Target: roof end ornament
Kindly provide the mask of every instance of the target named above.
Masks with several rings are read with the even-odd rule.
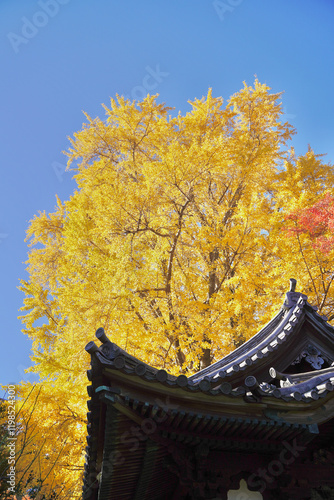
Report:
[[[295,292],[297,283],[297,280],[293,278],[290,278],[290,292]]]
[[[288,310],[286,309],[290,309],[295,306],[300,298],[305,299],[303,300],[307,301],[307,296],[299,292],[296,292],[297,280],[293,278],[290,278],[290,288],[289,292],[286,293],[286,297],[284,302],[283,305],[283,309]]]

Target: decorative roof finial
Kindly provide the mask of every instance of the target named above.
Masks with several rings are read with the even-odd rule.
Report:
[[[299,292],[294,291],[296,290],[297,280],[292,278],[290,278],[290,291],[286,293],[286,297],[284,302],[283,307],[285,310],[295,306],[300,298],[301,298],[306,301],[307,301],[307,296]]]
[[[297,283],[296,279],[292,278],[290,278],[290,292],[294,292],[296,291],[296,287]]]

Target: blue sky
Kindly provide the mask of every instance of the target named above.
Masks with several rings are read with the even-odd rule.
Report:
[[[255,75],[275,92],[284,91],[283,104],[287,118],[298,131],[292,142],[298,154],[305,153],[309,143],[317,153],[327,153],[327,160],[333,163],[334,107],[333,89],[334,69],[334,2],[330,0],[221,0],[130,0],[126,1],[106,0],[0,0],[0,57],[1,67],[0,90],[1,129],[0,234],[1,281],[1,344],[0,383],[7,384],[34,379],[23,370],[30,366],[31,341],[21,333],[22,324],[17,318],[24,296],[17,288],[20,279],[28,279],[25,271],[28,248],[24,240],[29,221],[39,211],[53,212],[56,194],[63,200],[68,198],[76,186],[69,172],[64,171],[66,160],[62,152],[70,146],[67,137],[80,129],[85,119],[81,111],[104,118],[103,104],[117,93],[140,99],[147,92],[160,94],[160,100],[184,113],[190,108],[186,101],[202,97],[211,86],[214,95],[226,98],[241,89],[244,81],[252,85]]]

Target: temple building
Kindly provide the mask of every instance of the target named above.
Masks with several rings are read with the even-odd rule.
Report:
[[[127,353],[109,340],[101,327],[95,334],[101,345],[90,342],[85,348],[91,356],[91,368],[88,372],[89,385],[87,450],[83,490],[83,500],[262,500],[314,500],[334,497],[334,329],[307,300],[306,296],[295,291],[295,280],[291,280],[292,285],[278,314],[253,337],[224,358],[191,376],[174,376],[145,364]]]

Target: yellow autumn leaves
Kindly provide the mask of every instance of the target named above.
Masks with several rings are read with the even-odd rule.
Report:
[[[32,420],[43,419],[43,423],[50,431],[45,430],[44,459],[40,456],[40,471],[47,470],[46,455],[57,461],[44,484],[45,492],[56,484],[66,484],[74,498],[79,498],[80,481],[73,471],[81,461],[85,431],[81,424],[85,418],[85,372],[90,362],[83,349],[98,327],[104,327],[111,340],[144,361],[173,373],[191,373],[215,361],[249,338],[269,320],[280,305],[290,277],[297,277],[300,291],[308,293],[310,277],[304,263],[307,258],[314,273],[318,273],[319,259],[309,247],[307,255],[301,256],[295,241],[282,232],[288,211],[316,201],[325,190],[333,187],[332,167],[323,163],[310,149],[304,157],[296,158],[288,143],[295,130],[283,121],[279,94],[270,94],[270,89],[256,80],[253,87],[246,85],[224,105],[222,98],[213,98],[211,90],[205,98],[191,102],[192,110],[184,115],[172,115],[171,109],[157,102],[156,96],[149,96],[140,103],[130,102],[119,97],[106,108],[107,121],[87,117],[87,123],[75,134],[68,152],[69,166],[78,162],[75,174],[78,187],[69,200],[58,203],[54,213],[35,217],[27,232],[32,246],[28,258],[29,282],[22,282],[22,289],[26,295],[23,320],[27,333],[34,341],[33,368],[43,379],[41,392],[48,401],[48,412],[43,412],[39,406]],[[325,262],[321,261],[323,276],[326,280]],[[36,433],[36,443],[43,437]],[[22,385],[22,394],[29,390]],[[69,453],[68,441],[73,445]]]

